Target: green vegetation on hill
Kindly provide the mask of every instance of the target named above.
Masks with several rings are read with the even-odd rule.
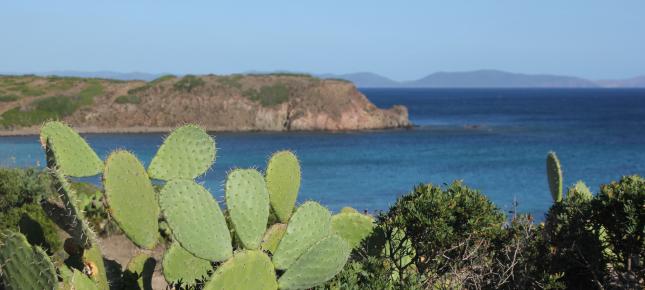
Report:
[[[20,98],[16,95],[0,95],[0,102],[10,102],[18,100]]]
[[[121,95],[115,99],[115,102],[119,104],[138,104],[141,102],[141,98],[137,95]]]
[[[174,84],[174,88],[179,91],[190,92],[194,89],[198,87],[202,86],[206,83],[200,77],[192,75],[186,75]]]
[[[263,86],[259,89],[261,90],[250,89],[243,92],[243,95],[253,101],[260,102],[261,106],[268,107],[278,105],[285,102],[289,100],[289,88],[284,84],[278,83],[278,84]]]
[[[78,109],[83,106],[87,106],[92,105],[94,101],[94,97],[103,94],[103,87],[100,82],[93,80],[75,97],[65,96],[53,96],[35,100],[27,108],[15,107],[3,113],[0,120],[0,125],[5,128],[22,127],[37,125],[49,120],[62,118],[71,115]]]

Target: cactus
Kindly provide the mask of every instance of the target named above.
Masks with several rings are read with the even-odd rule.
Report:
[[[92,176],[101,173],[103,169],[103,162],[80,135],[68,126],[61,122],[54,121],[46,123],[41,127],[40,140],[42,146],[52,149],[59,167],[69,176],[80,177]],[[49,147],[46,142],[50,143]]]
[[[549,152],[547,156],[546,163],[546,167],[548,182],[552,197],[555,202],[561,202],[563,197],[563,175],[559,160],[554,152]]]
[[[5,287],[9,290],[17,290],[32,289],[36,290],[47,289],[56,289],[58,282],[54,266],[44,250],[39,247],[30,245],[25,236],[19,233],[8,231],[3,231],[0,235],[0,273],[2,273]]]
[[[266,171],[266,179],[267,187],[270,197],[270,202],[273,209],[280,222],[287,223],[294,209],[300,185],[301,173],[299,162],[296,156],[291,151],[281,151],[272,155],[268,163]]]
[[[155,259],[146,253],[141,253],[134,257],[128,262],[124,276],[125,281],[128,289],[152,290],[151,282],[154,270],[156,263]]]
[[[165,217],[172,231],[175,238],[183,248],[198,257],[212,261],[223,261],[229,258],[232,254],[231,237],[225,219],[219,206],[211,194],[204,188],[191,180],[174,180],[167,183],[162,189],[159,196],[159,201]]]
[[[270,209],[269,198],[263,176],[257,170],[251,169],[236,169],[229,173],[225,184],[226,202],[232,223],[236,234],[244,248],[252,250],[259,248],[267,223]]]
[[[319,241],[311,247],[297,259],[278,281],[280,289],[304,289],[313,287],[330,279],[336,275],[344,266],[349,256],[351,250],[347,242],[337,235],[331,235]]]
[[[263,237],[261,247],[262,249],[271,253],[274,253],[276,250],[285,233],[286,233],[287,225],[278,223],[279,224],[273,224],[266,232]]]
[[[244,290],[248,289],[267,290],[273,290],[277,289],[277,285],[275,271],[274,267],[269,257],[264,253],[260,251],[245,250],[235,254],[232,258],[228,260],[219,267],[213,275],[211,280],[204,287],[205,290]]]
[[[315,202],[309,201],[300,206],[296,211],[288,224],[286,232],[279,244],[274,254],[273,259],[276,268],[282,270],[286,270],[305,252],[314,244],[331,233],[331,214],[326,208]]]
[[[176,284],[180,282],[187,285],[193,285],[196,280],[200,280],[207,276],[212,267],[209,261],[196,257],[184,249],[178,244],[178,243],[173,242],[169,249],[165,252],[162,263],[163,275],[167,282],[171,284]]]
[[[332,231],[347,241],[351,249],[357,247],[363,239],[367,237],[373,231],[374,223],[374,219],[370,216],[353,212],[347,212],[341,213],[332,216]]]
[[[91,248],[84,251],[83,254],[83,261],[86,269],[85,269],[89,276],[97,285],[97,289],[104,290],[109,290],[109,286],[102,254],[98,246],[99,245],[94,244]]]
[[[144,168],[134,155],[126,151],[116,151],[109,156],[106,162],[103,179],[106,199],[111,214],[124,233],[138,246],[148,249],[154,248],[157,243],[159,235],[158,230],[158,218],[160,210],[156,199],[155,192]]]
[[[93,281],[80,271],[76,269],[71,269],[63,266],[60,270],[63,281],[61,289],[64,290],[91,290],[98,289],[96,285]]]
[[[279,284],[284,289],[312,287],[326,281],[338,273],[347,261],[352,246],[358,243],[371,229],[372,219],[353,210],[347,209],[335,216],[333,234],[331,212],[316,202],[306,202],[293,212],[300,184],[300,166],[295,154],[282,150],[271,157],[266,170],[266,183],[261,173],[253,169],[235,169],[228,175],[226,185],[226,200],[231,224],[238,242],[244,248],[233,252],[232,238],[225,218],[217,202],[210,192],[193,180],[211,167],[216,152],[214,140],[199,127],[192,125],[181,127],[169,135],[146,170],[133,154],[126,151],[116,151],[109,156],[105,165],[78,134],[62,123],[51,122],[42,127],[41,139],[46,149],[48,164],[56,185],[74,222],[73,239],[69,246],[71,254],[82,260],[89,277],[75,269],[60,268],[64,289],[108,289],[103,260],[97,244],[93,242],[93,234],[78,207],[76,195],[70,186],[65,174],[73,176],[88,176],[102,172],[108,212],[130,240],[141,248],[153,249],[159,239],[159,215],[163,212],[163,223],[167,224],[166,238],[173,241],[164,256],[162,264],[164,277],[169,283],[190,285],[205,278],[213,268],[211,262],[221,262],[206,284],[204,289],[277,289]],[[134,288],[150,288],[150,280],[145,271],[153,260],[145,253],[133,258],[127,268],[125,279],[130,278]],[[151,178],[166,181],[156,198]],[[275,224],[266,230],[271,210],[282,223]],[[6,277],[25,272],[2,269]],[[284,272],[278,282],[276,268]],[[5,258],[3,266],[16,264]],[[9,254],[0,248],[0,258]],[[49,262],[50,274],[55,271]],[[272,258],[263,251],[273,253]]]
[[[166,139],[151,162],[148,171],[151,178],[159,179],[168,181],[175,179],[193,179],[202,174],[208,169],[215,160],[216,152],[215,142],[204,130],[194,125],[188,125],[174,130]]]
[[[84,217],[83,212],[78,207],[77,194],[71,187],[61,170],[56,168],[50,168],[49,170],[52,177],[52,183],[58,194],[59,194],[65,208],[66,216],[69,226],[69,233],[77,245],[87,249],[91,248],[96,238],[95,234]]]

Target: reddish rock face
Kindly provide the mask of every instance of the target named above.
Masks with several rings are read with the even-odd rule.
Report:
[[[93,105],[82,107],[72,114],[63,119],[81,132],[132,132],[167,131],[177,126],[187,123],[196,123],[211,131],[279,131],[302,130],[355,130],[393,128],[410,126],[407,109],[402,106],[395,106],[389,109],[379,109],[360,93],[352,83],[336,80],[323,80],[308,76],[277,75],[203,76],[197,77],[201,82],[188,90],[179,88],[177,84],[182,78],[168,78],[158,82],[123,82],[101,81],[104,93],[95,97]],[[117,97],[126,95],[137,95],[139,103],[122,103],[116,101]],[[38,131],[34,128],[16,128],[15,132]],[[68,92],[71,98],[74,93],[74,87]],[[30,100],[21,99],[22,104]],[[46,97],[47,94],[33,99]]]

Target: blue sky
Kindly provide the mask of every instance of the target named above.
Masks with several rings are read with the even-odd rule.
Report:
[[[547,0],[522,1],[518,0],[372,1],[349,0],[341,1],[226,1],[116,1],[50,1],[9,0],[0,2],[0,72],[35,72],[62,70],[191,73],[195,74],[285,70],[318,73],[375,72],[399,80],[415,79],[435,71],[459,71],[485,68],[527,73],[548,73],[580,76],[590,78],[621,78],[645,74],[645,1]]]

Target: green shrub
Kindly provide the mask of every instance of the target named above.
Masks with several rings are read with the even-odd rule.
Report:
[[[20,206],[7,209],[0,211],[0,230],[8,230],[19,231],[25,235],[31,244],[40,246],[47,251],[50,255],[61,250],[62,243],[58,234],[58,227],[46,214],[40,204],[36,203],[28,203]]]
[[[0,102],[10,102],[18,100],[20,98],[16,95],[0,95]]]
[[[223,76],[218,78],[218,82],[227,87],[238,89],[242,89],[242,83],[239,81],[244,77],[241,75],[232,75],[230,76]]]
[[[204,85],[205,83],[202,79],[196,76],[192,75],[186,75],[177,82],[174,85],[175,90],[187,92],[190,92],[196,88]]]
[[[19,207],[27,203],[34,203],[39,201],[44,198],[52,196],[52,192],[50,188],[50,180],[47,174],[32,168],[26,169],[14,169],[0,168],[0,212],[6,211],[11,208]]]
[[[116,98],[115,102],[119,104],[138,104],[141,102],[141,98],[137,95],[123,95]]]
[[[20,107],[16,107],[4,112],[1,116],[2,118],[0,122],[4,127],[29,126],[40,124],[51,119],[58,119],[72,114],[79,107],[79,103],[66,96],[53,96],[32,102],[31,109],[22,111]]]
[[[253,101],[260,102],[263,107],[268,107],[280,104],[285,102],[289,100],[289,89],[286,85],[282,84],[275,84],[261,87],[259,91],[251,89],[244,92],[243,91],[243,95]]]
[[[104,93],[103,87],[101,83],[96,80],[92,80],[88,82],[88,86],[82,90],[79,94],[79,99],[77,100],[78,106],[90,105],[94,103],[93,102],[94,97],[101,95]]]
[[[628,288],[642,288],[645,278],[645,179],[638,176],[625,176],[619,181],[602,186],[599,194],[593,201],[593,219],[596,224],[595,228],[601,232],[600,237],[605,246],[604,255],[611,266],[608,276],[612,278],[610,282],[613,287]]]

